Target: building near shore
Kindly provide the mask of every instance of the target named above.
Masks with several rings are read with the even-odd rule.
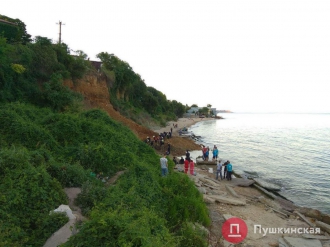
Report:
[[[197,113],[204,108],[206,107],[193,107],[192,107],[185,113],[190,114],[195,114]],[[214,108],[207,107],[209,109],[208,111],[208,115],[216,115],[217,110],[218,109]]]

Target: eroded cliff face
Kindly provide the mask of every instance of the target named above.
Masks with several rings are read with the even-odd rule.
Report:
[[[80,80],[76,80],[74,84],[72,80],[65,80],[64,85],[68,86],[72,90],[78,92],[83,95],[84,99],[84,105],[86,109],[96,108],[100,108],[104,110],[114,119],[122,123],[128,127],[141,139],[145,139],[149,135],[154,135],[154,132],[144,127],[139,125],[131,120],[123,116],[117,111],[115,110],[110,102],[110,97],[109,90],[110,84],[107,80],[105,76],[97,73],[89,74]]]
[[[74,84],[72,80],[65,80],[64,85],[68,86],[70,89],[83,95],[84,101],[84,105],[86,109],[99,108],[104,110],[108,113],[110,117],[121,123],[125,125],[133,131],[140,140],[145,140],[147,136],[151,137],[159,134],[128,119],[115,110],[110,102],[110,98],[109,89],[111,86],[111,82],[109,82],[105,76],[99,73],[95,72],[87,75],[83,78],[79,80],[75,81]],[[166,141],[166,144],[170,143],[173,151],[173,155],[183,155],[187,149],[192,150],[199,149],[199,146],[189,139],[178,137],[174,137]]]

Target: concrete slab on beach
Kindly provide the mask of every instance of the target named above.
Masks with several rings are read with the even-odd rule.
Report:
[[[233,178],[231,181],[231,185],[244,187],[248,187],[255,183],[255,181],[253,180],[241,178]]]
[[[268,190],[275,191],[280,191],[281,189],[282,188],[278,185],[271,183],[260,178],[253,178],[254,181],[260,186]]]
[[[208,196],[218,202],[228,204],[240,206],[244,206],[247,204],[244,201],[236,199],[224,197],[225,196],[213,195]]]

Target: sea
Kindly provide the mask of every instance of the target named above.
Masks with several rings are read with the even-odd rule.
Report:
[[[288,114],[269,113],[265,114],[241,113],[223,113],[217,115],[225,118],[218,120],[207,120],[199,122],[189,128],[195,135],[200,137],[197,143],[207,145],[211,150],[215,144],[219,148],[219,158],[230,161],[235,172],[247,177],[259,177],[267,181],[281,186],[280,194],[298,205],[317,209],[322,212],[330,214],[330,114]],[[203,154],[200,150],[192,152],[192,157]]]

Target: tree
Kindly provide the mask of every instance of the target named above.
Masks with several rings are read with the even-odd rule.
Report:
[[[209,111],[208,107],[203,107],[203,108],[199,110],[200,115],[201,114],[208,115]]]
[[[182,117],[186,110],[185,106],[179,102],[175,101],[177,100],[172,100],[174,101],[171,101],[172,108],[174,113],[177,117]]]
[[[23,44],[26,44],[32,41],[31,39],[31,35],[27,33],[26,29],[26,25],[21,20],[17,19],[13,19],[9,17],[2,15],[0,15],[0,19],[1,19],[14,24],[17,28],[17,33],[16,33],[14,38],[10,39],[9,42],[19,42]]]
[[[207,104],[207,107],[210,108],[213,106],[211,104]]]
[[[191,108],[194,107],[198,107],[198,105],[197,104],[193,104],[192,103]]]
[[[46,81],[50,79],[50,76],[54,73],[58,66],[57,54],[54,50],[52,46],[52,42],[51,39],[45,38],[47,37],[36,36],[34,40],[34,43],[29,45],[32,51],[33,51],[34,57],[30,67],[31,67],[32,72],[37,78],[43,80],[41,81]]]
[[[6,23],[0,22],[0,36],[1,36],[6,38],[8,43],[13,43],[17,41],[18,33],[19,35],[19,30],[17,26],[13,23]]]
[[[106,52],[102,52],[98,54],[97,53],[97,58],[99,58],[102,62],[103,66],[107,69],[114,72],[115,76],[115,82],[113,86],[113,89],[117,92],[123,93],[128,89],[129,89],[130,84],[132,84],[136,75],[132,68],[127,62],[123,61],[113,54],[110,54]]]

